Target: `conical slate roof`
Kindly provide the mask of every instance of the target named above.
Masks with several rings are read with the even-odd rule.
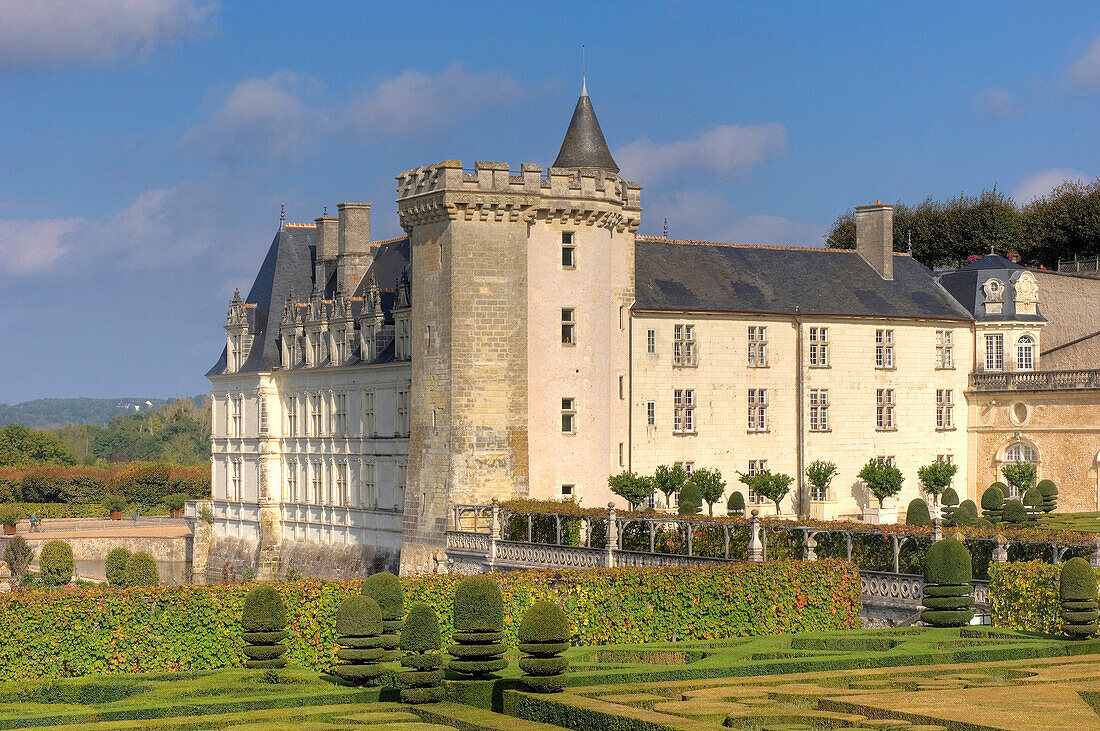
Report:
[[[597,169],[618,173],[619,168],[612,157],[604,137],[586,89],[586,85],[582,85],[582,91],[577,103],[562,145],[553,167]]]

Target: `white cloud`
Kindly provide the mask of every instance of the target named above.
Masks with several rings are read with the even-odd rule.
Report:
[[[643,137],[616,150],[614,155],[626,177],[650,184],[684,171],[703,169],[724,176],[742,173],[767,160],[784,154],[787,142],[787,133],[784,125],[776,122],[763,125],[753,126],[722,125],[712,128],[697,139],[680,141],[659,145]]]
[[[1069,70],[1070,79],[1078,86],[1084,89],[1093,89],[1100,88],[1100,36],[1091,45],[1086,53],[1071,66]]]
[[[651,230],[653,223],[663,228],[663,217],[669,218],[669,237],[676,239],[689,239],[718,242],[810,246],[822,246],[827,226],[770,215],[739,216],[733,213],[728,202],[716,194],[702,190],[681,190],[659,197],[647,205],[647,217]]]
[[[1079,181],[1086,182],[1090,179],[1084,173],[1074,169],[1046,169],[1038,172],[1022,180],[1015,188],[1012,193],[1012,198],[1019,204],[1023,205],[1043,197],[1064,182],[1069,181]]]
[[[1001,88],[990,88],[982,91],[975,100],[975,106],[977,110],[992,117],[1005,117],[1014,113],[1018,110],[1016,99],[1011,91]]]
[[[219,9],[218,4],[207,0],[35,0],[0,0],[0,69],[14,70],[58,67],[73,63],[107,64],[131,56],[144,57],[153,51],[198,31]]]
[[[520,84],[512,77],[501,71],[471,72],[462,63],[457,63],[436,75],[415,71],[406,71],[395,77],[384,81],[351,101],[344,115],[344,122],[357,133],[390,138],[407,138],[428,129],[442,127],[454,122],[471,118],[482,109],[518,98],[523,93]]]
[[[28,275],[49,269],[54,263],[66,253],[67,248],[61,241],[85,222],[81,218],[53,219],[30,220],[26,219],[0,220],[0,271],[12,275]]]

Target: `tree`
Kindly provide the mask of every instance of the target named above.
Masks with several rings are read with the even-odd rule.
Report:
[[[838,471],[834,463],[821,460],[815,460],[808,465],[806,469],[806,476],[811,485],[820,497],[815,498],[811,494],[811,499],[827,499],[829,485]]]
[[[1035,483],[1037,472],[1035,465],[1028,462],[1018,461],[1004,464],[1001,469],[1002,474],[1009,483],[1014,489],[1017,495],[1024,495]]]
[[[939,497],[951,483],[958,469],[957,465],[943,461],[935,461],[918,469],[918,478],[925,492],[933,497],[933,506],[938,505]]]
[[[671,506],[671,496],[681,490],[688,478],[687,473],[680,464],[671,466],[665,465],[659,465],[656,469],[653,477],[655,489],[663,494],[666,499],[666,506]]]
[[[617,475],[608,476],[608,484],[613,493],[625,499],[632,509],[636,508],[653,494],[654,486],[652,478],[637,475],[628,471],[625,471]]]
[[[772,474],[770,470],[762,470],[753,475],[740,474],[739,480],[754,492],[774,502],[776,506],[777,514],[781,514],[780,502],[787,496],[794,478],[788,475],[781,473]]]
[[[76,457],[64,442],[54,434],[29,428],[20,424],[8,424],[0,427],[0,466],[21,466],[48,463],[46,464],[72,465],[76,464]]]
[[[678,513],[681,515],[693,515],[701,512],[703,498],[698,486],[693,481],[688,481],[680,491],[678,503]]]
[[[29,565],[34,557],[34,550],[22,536],[14,535],[9,538],[3,552],[3,559],[8,565],[13,575],[21,578],[26,572]]]
[[[700,468],[693,471],[690,480],[698,489],[702,499],[707,503],[709,516],[713,516],[713,505],[722,499],[726,487],[726,483],[718,469],[712,468]]]
[[[900,492],[903,478],[901,471],[888,463],[887,459],[883,457],[877,457],[869,461],[861,470],[858,475],[860,479],[868,488],[877,499],[881,510],[885,498],[895,496]]]

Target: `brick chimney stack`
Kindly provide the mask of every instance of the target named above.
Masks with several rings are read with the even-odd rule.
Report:
[[[876,201],[873,205],[855,206],[856,224],[856,249],[860,256],[868,262],[884,280],[893,280],[893,206]]]

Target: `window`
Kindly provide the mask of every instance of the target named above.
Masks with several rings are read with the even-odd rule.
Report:
[[[375,395],[374,391],[365,391],[362,394],[363,419],[362,428],[364,436],[374,435],[377,431],[375,423]]]
[[[561,426],[563,434],[571,434],[575,433],[575,419],[576,415],[575,406],[575,400],[572,398],[561,398]]]
[[[954,368],[953,361],[953,334],[951,330],[936,330],[936,348],[935,367],[938,369],[949,369]]]
[[[647,353],[651,354],[655,354],[656,350],[656,329],[647,329]]]
[[[1034,348],[1033,339],[1028,335],[1024,335],[1017,340],[1017,370],[1024,371],[1029,371],[1034,370],[1034,357],[1033,359]]]
[[[297,430],[298,420],[297,407],[298,399],[294,395],[287,398],[287,436],[292,437],[297,436]]]
[[[396,463],[396,476],[397,480],[394,510],[403,509],[405,502],[405,495],[407,479],[407,464],[401,463]],[[421,504],[423,505],[424,501],[422,496]]]
[[[673,366],[696,366],[696,357],[694,331],[694,326],[685,324],[683,325],[678,324],[674,326]]]
[[[575,485],[571,484],[562,484],[561,487],[561,494],[562,498],[570,498],[574,495],[575,491]]]
[[[894,389],[877,389],[876,394],[876,428],[880,430],[891,430],[895,429],[894,409],[895,406]]]
[[[341,329],[335,331],[333,336],[334,340],[336,365],[340,365],[344,363],[347,355],[346,350],[346,346],[345,331]]]
[[[810,431],[828,431],[828,391],[824,389],[811,389],[810,394]]]
[[[396,353],[397,358],[401,360],[407,360],[411,358],[410,335],[410,323],[408,319],[404,317],[396,320],[397,332]]]
[[[562,244],[571,246],[575,244],[574,236],[575,236],[574,232],[562,232]]]
[[[575,247],[571,245],[567,245],[563,244],[561,251],[561,261],[563,269],[575,269]]]
[[[243,436],[242,416],[243,406],[243,399],[240,397],[234,397],[232,403],[232,435],[239,438]]]
[[[311,365],[315,367],[320,365],[322,357],[320,334],[319,333],[310,337],[313,359]]]
[[[987,334],[985,337],[985,371],[998,371],[1003,370],[1004,365],[1003,360],[1003,335],[999,334]]]
[[[828,354],[828,328],[822,327],[811,327],[809,330],[809,363],[810,367],[828,367],[829,363]]]
[[[323,420],[323,398],[322,394],[318,393],[311,397],[312,404],[311,421],[311,436],[322,436]]]
[[[431,352],[433,347],[432,330],[432,326],[428,324],[425,328],[425,352]]]
[[[372,462],[367,462],[362,465],[362,486],[363,490],[362,501],[363,506],[369,508],[377,508],[375,474],[375,464]]]
[[[623,467],[625,465],[624,456],[624,443],[620,442],[618,445],[618,462],[620,467]]]
[[[322,501],[322,485],[323,481],[322,468],[322,463],[318,460],[312,462],[311,477],[312,492],[311,496],[313,504],[320,504]]]
[[[231,335],[229,339],[230,355],[229,359],[230,365],[230,370],[234,372],[240,369],[242,357],[241,339],[240,335]]]
[[[767,328],[762,326],[750,326],[748,329],[748,365],[752,367],[767,367]]]
[[[940,454],[936,456],[936,462],[940,462],[950,464],[954,464],[953,455],[949,454]],[[948,488],[953,486],[953,479],[948,484]]]
[[[347,465],[343,463],[336,464],[336,504],[343,506],[349,506],[347,484]]]
[[[235,459],[231,461],[231,494],[229,499],[235,501],[240,501],[242,498],[242,480],[241,476],[242,466],[241,460]]]
[[[335,433],[338,437],[347,435],[347,394],[343,393],[339,393],[334,395],[335,405]]]
[[[292,460],[287,463],[286,483],[287,485],[287,496],[290,501],[297,502],[299,498],[298,491],[297,471],[298,466],[296,461]]]
[[[877,368],[885,368],[889,369],[895,367],[894,361],[893,334],[893,330],[887,329],[877,329],[876,334],[875,363]]]
[[[694,461],[683,461],[681,462],[675,462],[674,465],[683,469],[686,475],[690,478],[694,470]]]
[[[576,344],[576,331],[575,312],[573,308],[561,308],[561,324],[562,344],[572,345]]]
[[[953,419],[953,398],[951,389],[936,389],[936,428],[943,430],[950,430],[954,428]]]
[[[1005,462],[1022,462],[1035,463],[1037,462],[1034,450],[1026,444],[1022,443],[1018,443],[1011,445],[1006,451]]]
[[[751,477],[767,469],[767,460],[749,460],[748,467],[746,474]],[[747,502],[750,504],[765,504],[769,501],[763,496],[756,494],[752,488],[748,488],[748,495]]]
[[[268,425],[267,402],[263,395],[260,395],[258,402],[258,430],[260,434],[268,434]]]
[[[647,426],[655,426],[656,422],[655,405],[655,401],[648,401],[646,404],[646,410]]]
[[[624,376],[620,375],[618,378],[618,396],[620,400],[624,400]]]
[[[674,433],[686,434],[695,433],[694,410],[695,406],[694,389],[674,389]]]
[[[410,433],[409,412],[409,392],[407,389],[397,390],[397,431],[398,435],[407,435]]]
[[[767,408],[768,404],[767,393],[767,389],[748,389],[748,431],[767,431]]]

